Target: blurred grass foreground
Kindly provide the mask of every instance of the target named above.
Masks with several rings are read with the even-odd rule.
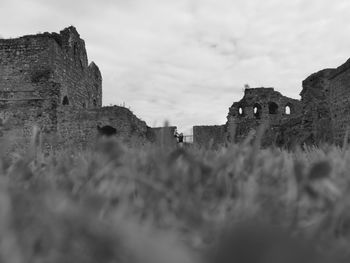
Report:
[[[247,141],[218,149],[201,149],[191,146],[179,148],[173,145],[156,144],[129,148],[114,139],[101,139],[93,149],[83,152],[69,150],[47,155],[41,152],[38,138],[33,138],[33,142],[25,154],[10,155],[2,148],[0,159],[0,262],[11,263],[113,263],[277,263],[350,262],[350,150],[346,147],[327,146],[286,151],[276,148],[260,149],[258,141]]]

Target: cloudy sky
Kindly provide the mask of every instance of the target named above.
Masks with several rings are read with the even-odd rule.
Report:
[[[47,31],[59,31],[68,25],[74,25],[86,42],[89,58],[98,64],[103,74],[104,105],[124,104],[132,109],[135,114],[147,122],[151,126],[161,126],[165,119],[188,133],[191,126],[201,124],[209,125],[225,123],[229,105],[241,98],[244,85],[274,87],[286,95],[298,99],[302,80],[312,73],[325,68],[338,66],[350,58],[350,1],[345,0],[148,0],[0,0],[0,37],[16,37],[21,35]]]

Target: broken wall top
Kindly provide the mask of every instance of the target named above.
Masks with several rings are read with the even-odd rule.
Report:
[[[276,91],[272,88],[265,88],[253,88],[245,89],[244,93],[244,97],[239,101],[234,103],[231,107],[229,113],[228,118],[243,119],[249,119],[264,120],[271,119],[277,121],[282,118],[287,118],[294,117],[300,115],[301,109],[301,101],[287,97]]]
[[[36,90],[38,83],[42,83],[55,82],[61,85],[61,102],[66,96],[70,103],[80,107],[102,107],[102,75],[97,65],[92,62],[89,64],[84,40],[81,39],[79,34],[75,28],[71,26],[63,30],[59,33],[45,33],[34,35],[28,35],[13,39],[0,39],[0,91],[14,92],[13,96],[18,97],[16,92],[32,92]]]

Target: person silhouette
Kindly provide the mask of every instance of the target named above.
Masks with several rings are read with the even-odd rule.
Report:
[[[183,145],[184,141],[184,137],[183,133],[178,133],[177,129],[176,131],[175,129],[174,136],[176,139],[177,137],[177,141],[181,148]]]
[[[178,136],[178,141],[179,143],[183,143],[184,141],[184,137],[183,133],[180,133]]]

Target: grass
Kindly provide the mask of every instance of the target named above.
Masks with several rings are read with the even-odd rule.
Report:
[[[350,149],[333,146],[311,147],[290,152],[276,148],[260,149],[258,143],[245,142],[218,149],[201,149],[193,147],[178,148],[165,142],[134,148],[128,148],[116,140],[100,140],[91,151],[79,152],[71,150],[46,156],[40,149],[39,138],[35,135],[29,148],[25,154],[9,157],[3,149],[0,160],[0,262],[18,263],[31,262],[76,262],[133,262],[160,263],[171,262],[236,263],[350,262]]]

